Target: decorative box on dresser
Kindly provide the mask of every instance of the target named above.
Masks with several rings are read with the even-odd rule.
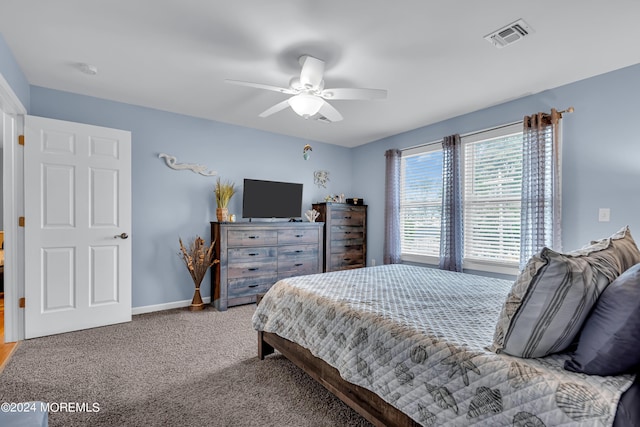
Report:
[[[348,269],[364,267],[366,263],[366,225],[367,205],[352,205],[341,203],[332,203],[328,202],[313,204],[313,208],[320,213],[318,220],[325,223],[324,232],[324,262],[323,271],[327,272]]]
[[[211,236],[219,263],[215,265],[212,277],[213,298],[214,306],[219,310],[223,311],[232,306],[256,302],[256,296],[267,291],[277,280],[288,277],[322,272],[322,246],[323,222],[257,222],[227,223],[211,222]]]

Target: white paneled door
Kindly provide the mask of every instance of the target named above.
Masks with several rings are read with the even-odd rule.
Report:
[[[131,240],[128,235],[131,229],[131,132],[31,116],[25,116],[24,176],[25,195],[25,337],[29,338],[131,321]]]

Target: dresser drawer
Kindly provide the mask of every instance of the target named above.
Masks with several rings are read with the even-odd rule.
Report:
[[[332,270],[335,270],[351,268],[357,268],[364,267],[365,264],[362,252],[357,252],[351,253],[347,252],[342,254],[331,254],[331,266]]]
[[[233,264],[245,261],[248,261],[252,262],[277,257],[277,247],[244,247],[242,248],[236,248],[228,249],[227,254],[228,263]]]
[[[338,248],[334,248],[334,251],[332,252],[332,256],[342,256],[350,258],[358,257],[363,258],[364,249],[362,245],[349,245]]]
[[[293,245],[279,248],[278,257],[278,278],[290,277],[297,275],[312,274],[320,272],[318,245]]]
[[[229,247],[240,246],[253,246],[276,245],[278,239],[277,230],[249,230],[228,230],[227,239],[227,244]]]
[[[347,240],[341,240],[337,241],[331,240],[331,253],[343,254],[349,252],[364,252],[364,248],[362,239],[351,239]]]
[[[331,240],[338,240],[357,239],[361,241],[364,237],[364,227],[350,226],[331,226]]]
[[[319,272],[317,270],[311,271],[304,271],[292,270],[290,271],[285,271],[279,272],[278,279],[278,280],[285,279],[291,277],[313,274],[315,274]]]
[[[278,265],[278,278],[290,277],[296,275],[314,274],[319,272],[319,262],[318,258],[304,258],[294,259],[289,257],[285,257],[281,260],[279,256]]]
[[[245,278],[233,279],[228,281],[228,298],[236,298],[248,296],[266,292],[277,280],[277,275],[268,275],[266,276],[262,276],[250,278]]]
[[[351,245],[332,245],[332,252],[330,256],[330,265],[331,269],[340,270],[338,269],[365,267],[365,263],[364,248],[362,244],[355,244]]]
[[[278,244],[282,245],[283,244],[310,243],[318,243],[319,239],[319,234],[318,229],[282,229],[278,231]]]
[[[260,260],[251,260],[244,262],[240,262],[228,263],[227,268],[227,274],[229,279],[237,278],[262,276],[272,274],[276,274],[277,270],[277,257],[272,257]]]
[[[314,257],[314,258],[318,256],[318,244],[314,245],[296,245],[282,246],[278,248],[278,261],[282,260],[285,258],[292,258],[292,259],[308,257]]]
[[[364,226],[365,220],[365,211],[360,208],[353,207],[351,208],[335,209],[331,211],[331,223],[334,225],[345,225],[360,226]]]

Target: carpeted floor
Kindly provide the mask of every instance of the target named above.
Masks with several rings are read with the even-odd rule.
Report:
[[[246,305],[219,312],[209,307],[201,313],[179,309],[134,316],[134,320],[129,323],[23,341],[0,376],[0,402],[20,402],[37,400],[52,403],[55,409],[68,402],[87,403],[91,409],[94,403],[99,405],[99,412],[78,412],[60,411],[49,414],[49,426],[296,426],[370,426],[367,422],[282,356],[273,355],[260,362],[256,355],[257,337],[251,326],[251,318],[256,305]]]

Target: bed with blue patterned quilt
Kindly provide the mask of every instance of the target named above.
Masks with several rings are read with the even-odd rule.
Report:
[[[344,380],[369,390],[422,426],[560,426],[581,425],[612,426],[620,397],[633,383],[634,375],[603,377],[566,371],[563,366],[568,357],[561,353],[539,358],[524,359],[490,351],[496,323],[506,296],[513,285],[511,281],[408,265],[388,265],[290,278],[277,282],[262,299],[253,317],[253,328],[275,334],[304,348],[337,370]]]

